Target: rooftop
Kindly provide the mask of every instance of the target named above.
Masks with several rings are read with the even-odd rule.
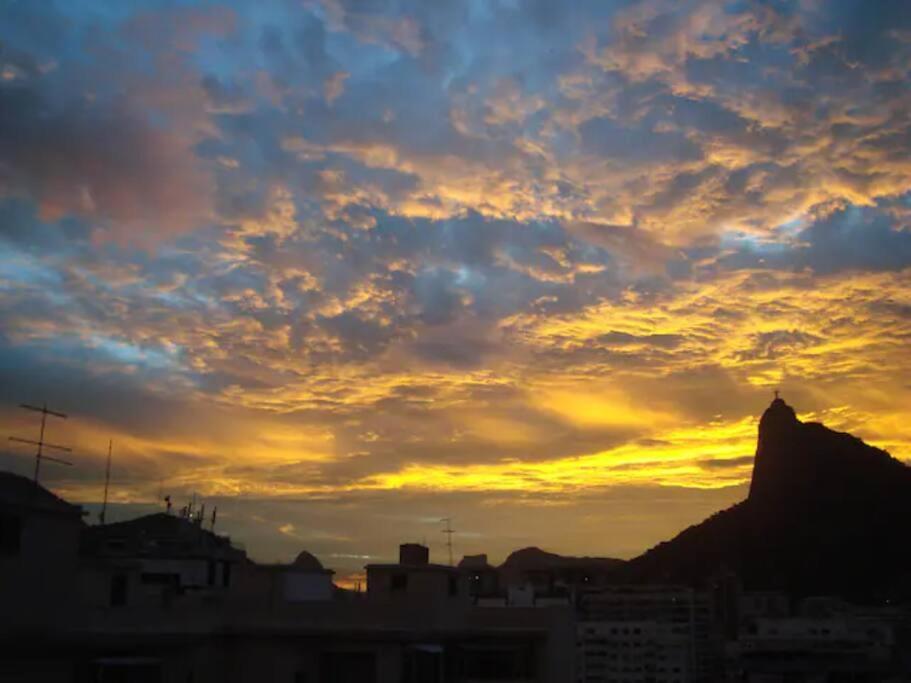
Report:
[[[28,508],[39,511],[77,517],[81,519],[83,512],[80,506],[68,503],[32,480],[17,474],[0,471],[0,505],[8,505]]]

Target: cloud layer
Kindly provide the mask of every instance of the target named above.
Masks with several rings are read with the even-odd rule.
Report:
[[[45,400],[74,416],[55,430],[78,447],[79,469],[47,472],[49,484],[83,501],[97,500],[104,445],[110,435],[118,443],[119,498],[125,505],[151,501],[159,487],[218,498],[227,524],[270,558],[310,545],[353,570],[364,556],[391,552],[401,536],[369,521],[391,515],[412,535],[444,515],[471,520],[463,550],[502,553],[527,538],[561,551],[629,555],[740,494],[750,472],[756,416],[777,386],[806,417],[826,420],[911,459],[907,346],[911,338],[911,18],[903,2],[666,2],[548,2],[311,2],[244,5],[8,3],[0,13],[0,355],[3,425],[17,433],[32,427],[15,403]],[[483,525],[479,510],[500,509],[518,531]],[[3,464],[28,470],[27,457],[11,451]]]

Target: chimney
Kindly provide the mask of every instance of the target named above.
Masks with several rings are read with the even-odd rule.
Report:
[[[403,565],[427,565],[429,562],[429,549],[425,546],[414,543],[400,544],[399,563]]]
[[[459,563],[459,568],[483,569],[488,567],[488,558],[486,554],[480,554],[476,555],[466,555]]]

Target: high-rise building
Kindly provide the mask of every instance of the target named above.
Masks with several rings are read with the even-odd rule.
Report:
[[[720,663],[720,640],[716,637],[712,619],[710,601],[706,595],[685,587],[637,586],[618,586],[585,593],[579,597],[577,631],[577,683],[686,683],[711,680]]]

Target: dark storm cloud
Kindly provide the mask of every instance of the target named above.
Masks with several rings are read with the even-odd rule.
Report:
[[[582,147],[586,152],[620,162],[647,163],[696,161],[702,157],[701,149],[682,134],[659,132],[652,129],[627,127],[607,118],[596,118],[585,122],[580,128]]]
[[[78,215],[100,219],[103,225],[134,224],[154,232],[178,231],[206,216],[204,201],[209,189],[207,179],[192,168],[192,161],[180,144],[136,115],[117,106],[101,109],[88,103],[74,101],[58,106],[44,101],[41,94],[27,87],[3,86],[0,90],[0,184],[4,193],[34,198],[43,213],[49,216]]]
[[[890,271],[901,270],[911,265],[911,232],[906,208],[902,208],[907,200],[906,196],[897,202],[886,202],[876,207],[850,207],[834,211],[795,233],[792,239],[764,245],[746,242],[733,253],[722,257],[719,262],[727,267],[750,268],[801,269],[808,268],[822,275],[852,270],[875,271]]]
[[[52,360],[57,350],[52,348],[28,351],[10,344],[9,340],[3,338],[0,350],[0,363],[3,369],[2,400],[5,405],[13,405],[23,401],[40,404],[43,396],[54,395],[61,410],[82,417],[110,420],[135,431],[144,431],[161,422],[167,423],[179,417],[182,407],[165,397],[145,392],[145,377],[136,377],[131,380],[118,372],[102,374],[86,370],[84,364],[78,361],[87,359],[70,359],[77,362],[56,363]]]
[[[748,351],[740,352],[740,357],[745,360],[753,360],[759,358],[774,359],[798,349],[809,347],[817,344],[823,341],[819,337],[796,330],[777,330],[757,334],[754,338],[754,347]]]
[[[741,468],[748,465],[752,465],[755,456],[750,455],[735,458],[717,459],[709,459],[702,461],[701,465],[706,468],[712,470],[736,468]]]
[[[192,110],[198,102],[198,87],[181,79],[186,66],[171,50],[200,33],[225,31],[229,24],[215,13],[185,11],[184,17],[172,16],[176,24],[167,41],[146,43],[147,22],[154,24],[154,13],[110,25],[108,34],[100,26],[109,19],[101,14],[81,27],[51,5],[26,7],[31,3],[16,3],[9,9],[24,26],[42,33],[42,42],[28,43],[28,33],[4,33],[1,57],[5,76],[0,86],[0,192],[31,198],[46,217],[76,215],[92,219],[93,225],[128,240],[132,236],[146,242],[198,226],[210,217],[211,178],[192,152],[192,129],[201,121]],[[173,71],[170,77],[148,71],[146,60],[169,60]],[[46,42],[55,31],[62,34],[59,42]],[[29,58],[32,68],[15,68]],[[120,38],[133,38],[129,49]]]
[[[681,344],[682,338],[678,335],[666,334],[643,335],[639,336],[623,332],[611,331],[599,337],[597,341],[609,345],[623,346],[636,345],[655,346],[660,347],[671,348]]]
[[[833,214],[825,219],[815,222],[798,237],[810,244],[802,262],[823,274],[850,268],[866,270],[898,270],[911,265],[911,232],[907,220],[903,226],[887,214],[871,209],[850,208]]]

